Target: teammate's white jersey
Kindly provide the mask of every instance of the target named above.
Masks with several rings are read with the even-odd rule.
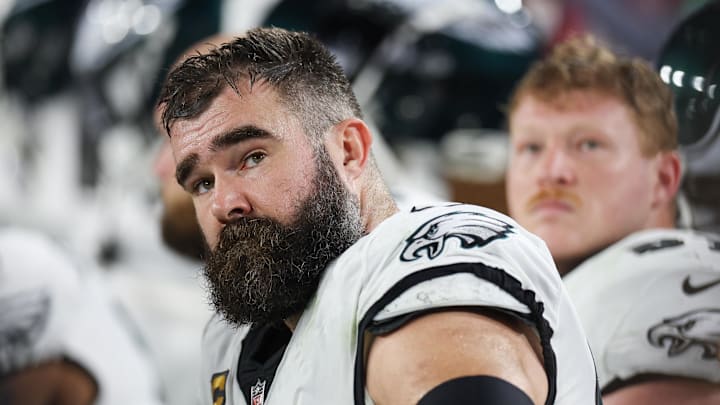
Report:
[[[365,388],[365,348],[369,335],[385,333],[400,326],[412,316],[441,307],[492,307],[514,314],[535,326],[542,341],[544,362],[549,384],[548,404],[584,405],[596,403],[596,374],[586,339],[547,249],[542,241],[518,226],[512,219],[491,210],[475,206],[446,203],[431,207],[417,207],[390,217],[349,249],[328,267],[316,294],[302,315],[281,359],[271,384],[263,378],[248,382],[248,378],[238,374],[252,333],[249,327],[234,329],[216,315],[207,326],[204,337],[203,372],[203,404],[264,404],[268,405],[373,404]],[[247,392],[243,392],[239,380],[244,379]],[[262,368],[261,364],[253,363],[249,368]]]
[[[591,258],[565,276],[564,280],[585,328],[597,365],[601,389],[613,382],[650,374],[682,376],[720,382],[720,362],[717,356],[720,339],[720,237],[684,230],[650,230],[633,234]]]
[[[68,256],[48,238],[38,232],[15,228],[0,227],[0,375],[17,371],[63,357],[71,360],[87,371],[97,383],[98,391],[94,405],[161,405],[160,386],[157,377],[141,345],[113,307],[113,303],[99,284],[90,283],[76,268]]]

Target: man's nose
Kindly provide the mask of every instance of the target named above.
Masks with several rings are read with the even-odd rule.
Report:
[[[227,224],[233,222],[241,217],[249,215],[252,210],[252,207],[239,179],[235,178],[227,178],[217,179],[216,177],[214,188],[211,192],[213,193],[212,208],[211,206],[212,213],[218,221],[223,224]]]
[[[554,146],[546,149],[541,164],[541,174],[539,178],[540,183],[544,185],[570,185],[575,183],[576,179],[574,164],[572,159],[567,152],[560,147]]]

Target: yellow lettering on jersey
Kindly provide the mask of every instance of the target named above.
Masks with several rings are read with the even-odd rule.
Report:
[[[211,384],[211,392],[213,401],[213,405],[225,405],[227,375],[228,377],[229,370],[227,370],[222,372],[216,373],[212,375]]]

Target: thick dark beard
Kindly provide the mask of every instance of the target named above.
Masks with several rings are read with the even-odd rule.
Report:
[[[296,217],[292,224],[284,225],[270,218],[242,218],[238,221],[228,225],[222,230],[216,250],[209,253],[204,272],[209,284],[210,299],[217,312],[230,322],[237,325],[248,324],[263,325],[280,321],[302,312],[315,293],[326,267],[359,239],[363,232],[358,199],[348,191],[339,178],[334,165],[323,148],[318,152],[316,176],[307,198],[296,207]]]

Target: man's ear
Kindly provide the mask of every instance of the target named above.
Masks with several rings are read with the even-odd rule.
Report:
[[[349,181],[357,178],[364,172],[365,168],[369,161],[372,140],[372,136],[368,127],[362,120],[356,118],[353,118],[342,121],[338,126],[339,140],[342,146],[342,167]]]
[[[672,203],[674,200],[679,188],[681,180],[682,168],[680,157],[676,151],[669,152],[661,152],[658,158],[658,165],[656,191],[656,201],[661,204]]]

